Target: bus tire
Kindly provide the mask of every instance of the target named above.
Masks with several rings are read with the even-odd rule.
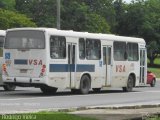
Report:
[[[126,92],[132,92],[134,84],[134,82],[133,84],[134,80],[132,76],[130,75],[127,82],[127,86],[125,87],[123,87],[123,91]]]
[[[154,78],[151,83],[150,85],[151,87],[155,87],[156,82],[155,78]]]
[[[48,87],[44,86],[46,87],[42,86],[44,87],[40,87],[41,91],[45,94],[52,94],[56,93],[57,89],[58,88],[52,87],[50,87],[46,86]]]
[[[14,85],[5,84],[3,87],[5,91],[14,91],[16,88],[16,86]]]
[[[99,93],[101,90],[101,88],[92,88],[93,91],[97,93]]]
[[[88,94],[89,92],[90,86],[91,84],[90,79],[87,75],[83,75],[85,76],[82,76],[80,83],[80,93],[83,94]]]

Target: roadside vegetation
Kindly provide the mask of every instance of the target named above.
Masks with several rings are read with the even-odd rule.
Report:
[[[148,71],[154,72],[153,73],[157,76],[155,77],[160,78],[160,57],[156,58],[153,65],[149,65],[148,63]],[[149,61],[148,60],[148,62],[149,62]]]
[[[152,117],[145,120],[160,120],[160,117],[158,116],[154,116],[156,117]]]
[[[81,117],[76,115],[66,114],[68,113],[56,112],[39,112],[37,113],[18,114],[14,114],[0,115],[0,120],[96,120],[96,119],[85,117]]]

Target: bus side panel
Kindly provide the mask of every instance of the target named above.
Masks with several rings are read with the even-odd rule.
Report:
[[[54,60],[50,60],[49,68],[48,83],[49,86],[60,88],[65,88],[69,87],[69,78],[67,77],[68,75],[68,73],[66,69],[65,69],[67,65],[65,60],[59,61]]]
[[[91,88],[101,88],[103,85],[103,81],[104,83],[103,78],[101,73],[102,69],[102,61],[100,60],[96,61],[95,61],[94,65],[95,63],[95,72],[91,74],[92,76],[91,84]]]
[[[112,87],[123,87],[127,85],[128,76],[128,72],[130,68],[129,64],[126,60],[125,62],[123,61],[114,61],[113,64],[113,72],[112,70],[113,74],[111,84]]]

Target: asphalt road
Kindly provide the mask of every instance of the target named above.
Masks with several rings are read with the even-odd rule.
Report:
[[[151,105],[160,104],[160,81],[157,81],[156,87],[149,87],[151,86],[134,88],[133,92],[127,93],[123,92],[122,89],[116,89],[103,90],[103,91],[99,93],[95,93],[91,91],[90,94],[86,95],[75,95],[70,92],[70,91],[66,90],[62,92],[63,91],[59,91],[54,95],[45,95],[41,93],[40,89],[36,88],[24,88],[18,87],[15,91],[9,92],[5,92],[1,86],[0,91],[0,113],[10,113],[19,112],[44,110],[49,109],[53,110],[60,109],[64,109],[82,107],[94,107],[99,106],[99,107],[103,106],[110,107],[122,106],[143,105]]]

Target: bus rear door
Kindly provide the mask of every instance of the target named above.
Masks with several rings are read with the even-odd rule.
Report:
[[[147,77],[146,73],[147,75],[147,70],[146,65],[147,67],[146,62],[146,58],[147,60],[146,55],[146,49],[140,49],[140,77],[139,81],[140,85],[145,85],[146,83],[146,75]]]
[[[77,61],[76,63],[77,59],[76,61],[77,51],[77,45],[74,43],[67,43],[68,53],[68,58],[67,56],[68,60],[68,72],[69,86],[70,88],[74,88],[75,87],[75,83],[76,77],[75,79],[76,75],[76,67]]]
[[[103,75],[105,75],[105,86],[110,86],[111,84],[111,80],[112,76],[111,78],[112,74],[112,63],[111,50],[111,46],[103,46]]]

